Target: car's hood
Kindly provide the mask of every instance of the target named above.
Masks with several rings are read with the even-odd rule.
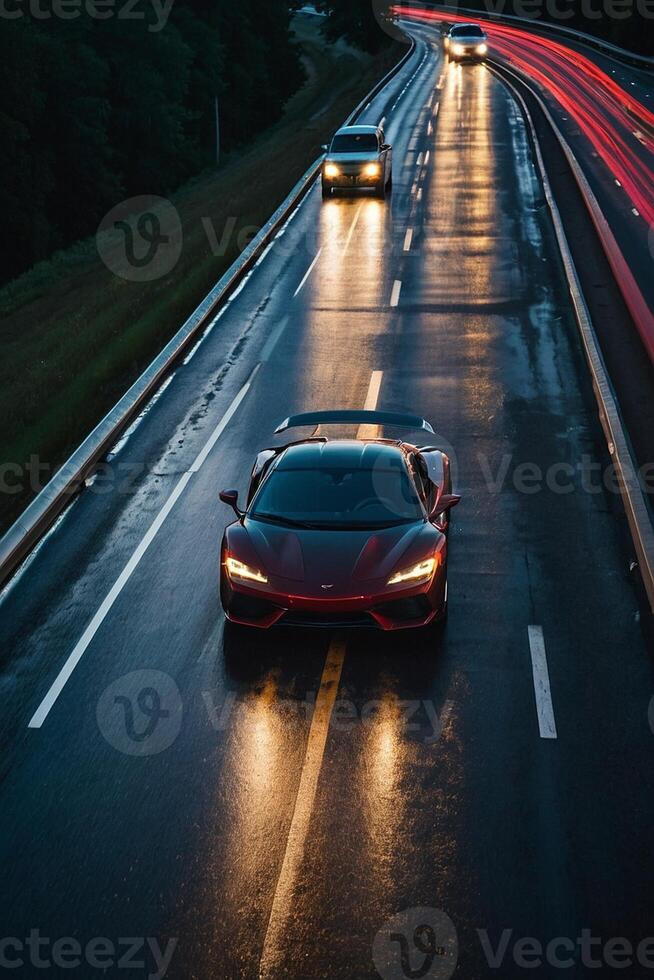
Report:
[[[370,162],[377,162],[379,159],[379,153],[374,151],[366,152],[343,152],[331,153],[326,157],[326,162],[331,162],[339,164],[354,164]]]
[[[470,35],[472,36],[461,36],[451,40],[451,44],[462,44],[467,46],[472,45],[480,45],[488,42],[485,37],[479,37]]]
[[[244,525],[236,524],[229,528],[228,544],[230,551],[246,563],[254,563],[271,578],[300,583],[310,592],[330,585],[329,596],[347,594],[360,584],[377,579],[387,579],[397,569],[421,560],[434,548],[440,534],[430,523],[423,521],[375,531],[367,530],[360,531],[292,529],[246,518]]]

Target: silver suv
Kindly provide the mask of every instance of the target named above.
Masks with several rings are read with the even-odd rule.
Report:
[[[326,154],[322,167],[322,198],[331,196],[333,190],[346,189],[373,189],[377,196],[383,199],[392,185],[392,147],[385,142],[384,132],[380,126],[364,125],[353,125],[340,128],[334,136],[330,145],[322,146]]]
[[[478,61],[483,60],[488,51],[487,36],[479,24],[458,24],[452,27],[445,38],[445,49],[450,60],[457,62],[465,59]]]

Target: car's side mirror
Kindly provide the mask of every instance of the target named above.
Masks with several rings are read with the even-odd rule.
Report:
[[[460,502],[462,496],[455,494],[444,494],[439,498],[435,507],[435,513],[443,513],[449,510]]]
[[[239,518],[243,516],[243,512],[238,507],[238,491],[231,489],[220,491],[219,497],[221,501],[231,507]]]
[[[321,145],[321,149],[323,152],[327,152],[329,148],[329,145],[327,144],[323,144]]]
[[[391,150],[392,148],[391,144],[385,143],[384,142],[381,146],[381,150],[384,151]]]

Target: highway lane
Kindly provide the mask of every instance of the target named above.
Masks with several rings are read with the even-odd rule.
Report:
[[[392,202],[342,197],[323,205],[315,189],[228,310],[114,457],[104,481],[82,496],[0,604],[5,749],[1,798],[4,934],[23,937],[33,927],[50,936],[156,936],[163,949],[171,936],[179,939],[167,976],[201,978],[273,976],[373,977],[372,940],[389,915],[421,904],[446,911],[459,929],[460,976],[523,975],[511,962],[490,973],[475,929],[489,929],[494,946],[506,925],[518,936],[577,936],[584,927],[637,940],[648,934],[652,849],[652,738],[646,717],[653,677],[625,567],[624,524],[617,501],[604,493],[571,492],[519,492],[514,482],[518,464],[607,463],[556,254],[519,115],[504,88],[483,68],[442,67],[429,34],[418,28],[419,47],[405,73],[368,110],[371,122],[384,114],[396,156]],[[303,408],[364,405],[374,372],[381,372],[379,406],[425,413],[455,456],[457,488],[465,495],[452,532],[449,621],[443,638],[367,635],[339,638],[292,631],[245,640],[223,630],[216,591],[219,537],[228,515],[216,496],[223,485],[244,489],[252,457],[281,418]],[[188,471],[250,377],[252,384],[206,461],[194,474],[95,634],[40,729],[26,728],[61,667],[182,476]],[[145,684],[158,688],[170,713],[141,744],[129,739],[111,707],[113,695],[136,694]],[[528,626],[542,626],[558,738],[540,738]],[[328,704],[327,653],[339,663],[338,699],[325,731],[309,706]],[[121,682],[130,671],[162,671],[176,687],[152,674]],[[490,485],[509,456],[506,479],[496,492]],[[394,110],[395,101],[417,67],[418,73]]]

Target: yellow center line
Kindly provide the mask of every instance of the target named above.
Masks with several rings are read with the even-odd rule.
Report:
[[[259,975],[262,980],[278,976],[280,964],[286,955],[284,940],[286,924],[293,911],[293,895],[304,854],[331,718],[339,686],[347,643],[343,637],[337,636],[331,640],[322,675],[310,728],[305,756],[284,856],[275,891],[261,955]],[[363,410],[376,410],[384,371],[372,371]],[[357,438],[375,438],[379,427],[365,424],[358,427]],[[368,430],[373,430],[373,435],[366,434]]]
[[[275,892],[265,937],[260,964],[260,976],[263,980],[276,976],[280,958],[285,956],[284,935],[286,923],[293,910],[293,894],[302,860],[315,798],[330,722],[337,694],[344,660],[346,645],[344,638],[335,636],[331,641],[322,675],[310,728],[306,752],[284,857]]]

